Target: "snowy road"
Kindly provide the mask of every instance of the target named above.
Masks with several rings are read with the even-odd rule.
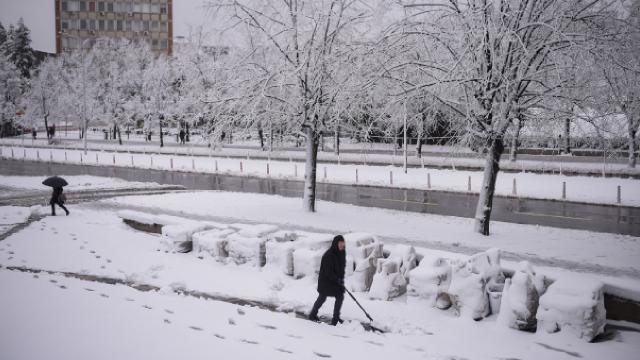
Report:
[[[115,177],[131,181],[149,181],[165,184],[181,185],[189,189],[200,190],[220,190],[282,195],[289,197],[299,197],[302,193],[302,181],[270,179],[216,174],[192,173],[116,167],[101,167],[0,160],[3,175],[42,175],[55,173],[74,174],[86,174]],[[495,196],[492,220],[524,224],[533,224],[563,228],[591,230],[595,231],[640,236],[640,208],[621,206],[607,206],[558,201],[512,198]],[[409,189],[396,189],[384,187],[343,185],[337,184],[318,183],[318,199],[363,206],[471,218],[474,214],[477,198],[475,194]]]

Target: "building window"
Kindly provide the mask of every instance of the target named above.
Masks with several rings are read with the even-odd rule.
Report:
[[[85,1],[80,1],[79,5],[80,11],[85,11],[87,10],[87,6],[85,5],[87,5]]]
[[[105,30],[105,21],[103,20],[98,20],[98,30],[103,31]]]
[[[107,12],[114,12],[114,4],[112,2],[108,2],[110,3],[107,3]]]
[[[158,47],[158,39],[152,39],[152,47],[153,49],[157,49]]]
[[[146,3],[145,3],[143,4],[142,5],[142,12],[145,13],[150,13],[150,4]]]
[[[160,5],[160,13],[162,14],[166,14],[167,12],[167,6],[165,5]]]
[[[66,21],[61,21],[61,29],[63,30],[67,30],[69,27],[69,23]]]
[[[68,10],[67,3],[66,1],[62,1],[61,4],[61,9],[62,11],[66,11]]]
[[[160,45],[162,50],[163,49],[167,49],[168,45],[168,40],[166,39],[162,39]]]
[[[131,20],[126,20],[125,23],[125,31],[132,31],[132,25]]]
[[[143,31],[149,31],[149,21],[143,21]]]
[[[114,31],[114,21],[112,20],[107,20],[107,31]]]
[[[167,32],[167,22],[165,21],[161,21],[160,24],[160,31],[163,32]]]
[[[135,4],[133,4],[133,12],[139,13],[142,12],[142,5],[137,3]]]
[[[151,24],[151,31],[158,31],[158,25],[159,27],[158,21],[152,21]]]
[[[95,1],[90,1],[88,7],[90,12],[94,12],[96,11],[95,6]]]
[[[89,30],[96,30],[96,25],[95,20],[91,19],[89,21]]]
[[[116,26],[116,30],[119,31],[123,31],[123,20],[117,20]]]
[[[159,4],[151,4],[150,7],[150,11],[153,13],[160,13],[160,9]]]
[[[79,11],[79,5],[78,1],[68,1],[67,3],[68,11],[73,12]]]
[[[98,11],[100,12],[104,12],[105,10],[105,3],[103,2],[98,2]]]
[[[83,19],[81,19],[80,22],[80,30],[87,30],[87,20]]]

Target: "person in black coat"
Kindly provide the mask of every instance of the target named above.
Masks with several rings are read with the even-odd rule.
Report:
[[[340,319],[340,312],[344,297],[344,281],[346,258],[345,241],[342,235],[336,235],[333,240],[330,248],[326,251],[322,257],[317,288],[319,294],[309,315],[309,319],[315,321],[319,320],[317,315],[319,309],[324,303],[327,297],[335,297],[333,316],[331,324],[335,326],[338,322],[342,323],[342,319]]]
[[[68,209],[64,206],[64,202],[62,198],[63,188],[61,187],[55,187],[54,186],[52,195],[50,201],[52,216],[56,216],[55,210],[55,206],[56,204],[62,208],[66,213],[68,217],[69,213]]]

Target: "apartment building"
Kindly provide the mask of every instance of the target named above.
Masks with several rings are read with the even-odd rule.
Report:
[[[114,0],[92,1],[62,0],[55,0],[56,53],[91,47],[96,39],[105,37],[119,39],[134,39],[146,41],[154,51],[172,53],[173,45],[172,0]]]

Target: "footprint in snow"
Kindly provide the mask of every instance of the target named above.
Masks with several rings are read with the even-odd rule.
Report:
[[[146,305],[142,305],[143,308],[150,309],[154,309],[150,306]]]
[[[260,343],[259,342],[251,340],[243,339],[239,340],[244,343],[256,345]]]
[[[203,331],[203,329],[199,327],[195,326],[189,326],[190,329],[197,331]]]
[[[125,298],[126,301],[132,302],[136,301],[134,299],[130,298],[126,297],[128,298]]]
[[[106,269],[106,266],[102,265],[101,268],[102,269]]]
[[[83,289],[90,292],[94,292],[96,290],[89,288],[85,288]]]
[[[107,264],[108,263],[109,263],[113,262],[109,259],[106,259]]]
[[[38,279],[39,277],[39,275],[35,274],[34,273],[33,278]]]
[[[239,308],[237,308],[237,313],[240,315],[245,315],[245,311]]]
[[[292,338],[299,339],[303,339],[303,337],[298,335],[288,334],[287,335],[287,336]]]
[[[282,348],[275,348],[275,350],[283,353],[293,354],[293,352]]]
[[[169,314],[174,314],[174,311],[168,309],[164,309],[165,312]]]
[[[67,289],[68,288],[64,285],[60,285],[59,288],[63,289]]]
[[[226,338],[225,336],[218,334],[214,334],[214,336],[220,339],[225,340]]]
[[[276,330],[277,328],[277,327],[270,325],[262,324],[258,324],[259,326],[268,330]]]
[[[97,259],[100,259],[102,257],[99,255],[95,255],[96,260]]]
[[[381,343],[369,340],[366,340],[368,341],[364,341],[370,344],[372,344],[378,346],[383,346],[383,344]]]
[[[236,325],[235,320],[231,318],[228,319],[228,324],[232,325]]]
[[[332,336],[342,338],[350,338],[349,336],[337,334],[332,334]]]
[[[90,252],[91,254],[95,254],[95,251],[94,250],[90,250]]]
[[[58,282],[58,281],[54,279],[53,279],[48,280],[52,283],[54,283],[54,284]]]
[[[80,246],[79,248],[80,250],[84,250],[84,246]]]
[[[11,260],[14,258],[11,256],[7,258],[7,260]]]
[[[100,296],[105,298],[109,298],[109,296],[107,294],[101,293]]]
[[[319,357],[326,358],[331,358],[331,355],[317,352],[314,351],[313,354]]]
[[[162,321],[166,324],[171,324],[171,321],[169,319],[165,319]]]
[[[15,253],[13,251],[9,251],[8,254],[12,255]]]

